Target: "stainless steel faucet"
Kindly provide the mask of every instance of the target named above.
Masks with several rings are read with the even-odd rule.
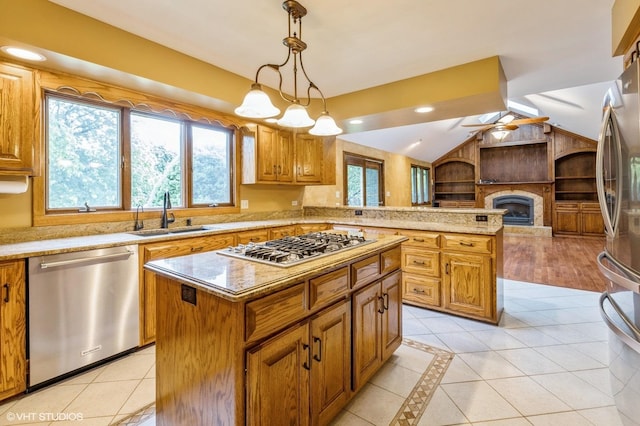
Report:
[[[144,214],[144,209],[142,205],[138,204],[136,208],[136,212],[134,226],[134,231],[136,231],[140,230],[144,228],[144,225],[143,220],[139,220],[139,215],[140,209]]]
[[[170,195],[168,191],[164,193],[163,205],[163,209],[161,221],[161,228],[168,228],[168,224],[175,222],[175,218],[174,214],[166,211],[172,208],[170,199]]]

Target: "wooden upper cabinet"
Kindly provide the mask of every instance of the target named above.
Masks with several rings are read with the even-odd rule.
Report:
[[[34,175],[34,138],[35,118],[34,79],[32,71],[17,66],[0,63],[0,174],[25,175]]]
[[[243,134],[242,152],[243,164],[242,183],[246,184],[263,183],[293,183],[293,162],[294,150],[292,133],[263,126],[258,126],[256,133]]]
[[[322,138],[317,137],[307,134],[296,135],[295,152],[295,178],[296,182],[305,183],[322,183],[323,143]]]

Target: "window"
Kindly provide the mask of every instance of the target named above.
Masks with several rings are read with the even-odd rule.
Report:
[[[412,205],[420,205],[427,204],[430,202],[429,181],[430,183],[429,173],[430,169],[422,166],[412,165],[411,167],[411,171]]]
[[[233,152],[234,131],[224,127],[177,119],[88,100],[46,93],[46,144],[48,161],[46,167],[46,210],[51,213],[76,211],[85,207],[85,203],[92,209],[107,211],[127,210],[141,206],[145,208],[161,208],[164,192],[170,192],[173,208],[233,206],[234,179]]]
[[[383,161],[347,153],[344,153],[344,160],[345,186],[344,191],[345,197],[344,204],[348,206],[384,206]]]

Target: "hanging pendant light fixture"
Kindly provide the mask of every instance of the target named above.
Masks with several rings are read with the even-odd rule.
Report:
[[[307,47],[306,43],[301,40],[302,26],[302,18],[307,14],[307,10],[295,0],[287,0],[282,3],[282,7],[288,14],[288,36],[283,39],[283,43],[288,49],[288,54],[285,61],[281,64],[265,64],[259,67],[256,73],[255,81],[240,106],[235,109],[236,114],[243,117],[259,119],[273,117],[279,114],[280,110],[274,106],[268,96],[263,90],[258,81],[260,72],[265,68],[269,68],[277,72],[279,77],[279,84],[278,91],[282,99],[292,104],[286,109],[284,114],[277,122],[279,126],[295,128],[304,128],[314,126],[309,130],[310,134],[318,136],[331,136],[341,134],[342,130],[336,124],[334,120],[327,111],[325,97],[320,90],[309,78],[302,62],[302,53]],[[288,64],[291,59],[293,63],[293,98],[282,91],[282,75],[279,69]],[[323,111],[317,121],[309,117],[306,109],[312,100],[310,94],[312,89],[319,93],[323,104]],[[298,62],[308,85],[306,98],[298,98],[297,82]],[[292,31],[292,26],[295,30],[295,24],[298,24],[298,31]]]

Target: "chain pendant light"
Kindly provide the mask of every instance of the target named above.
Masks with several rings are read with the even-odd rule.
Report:
[[[236,114],[243,117],[258,119],[274,117],[280,113],[279,109],[273,105],[270,99],[259,83],[259,74],[263,69],[268,68],[278,73],[279,79],[278,91],[282,99],[290,103],[283,116],[276,121],[278,125],[291,128],[305,128],[313,126],[309,131],[310,134],[318,136],[333,136],[342,133],[342,129],[337,126],[334,119],[328,113],[326,107],[326,99],[320,90],[309,78],[302,62],[302,53],[307,47],[306,43],[301,40],[302,28],[302,18],[307,14],[307,10],[295,0],[284,1],[282,7],[288,14],[288,36],[283,39],[283,43],[288,49],[286,60],[281,64],[265,64],[259,67],[256,73],[255,81],[240,106],[235,109]],[[323,103],[323,111],[316,121],[310,118],[307,111],[311,98],[310,94],[312,89],[318,92]],[[293,97],[283,92],[282,87],[283,78],[280,69],[291,61],[293,66]],[[298,96],[298,62],[304,77],[308,84],[306,97],[301,100]],[[297,25],[298,31],[291,31]]]

